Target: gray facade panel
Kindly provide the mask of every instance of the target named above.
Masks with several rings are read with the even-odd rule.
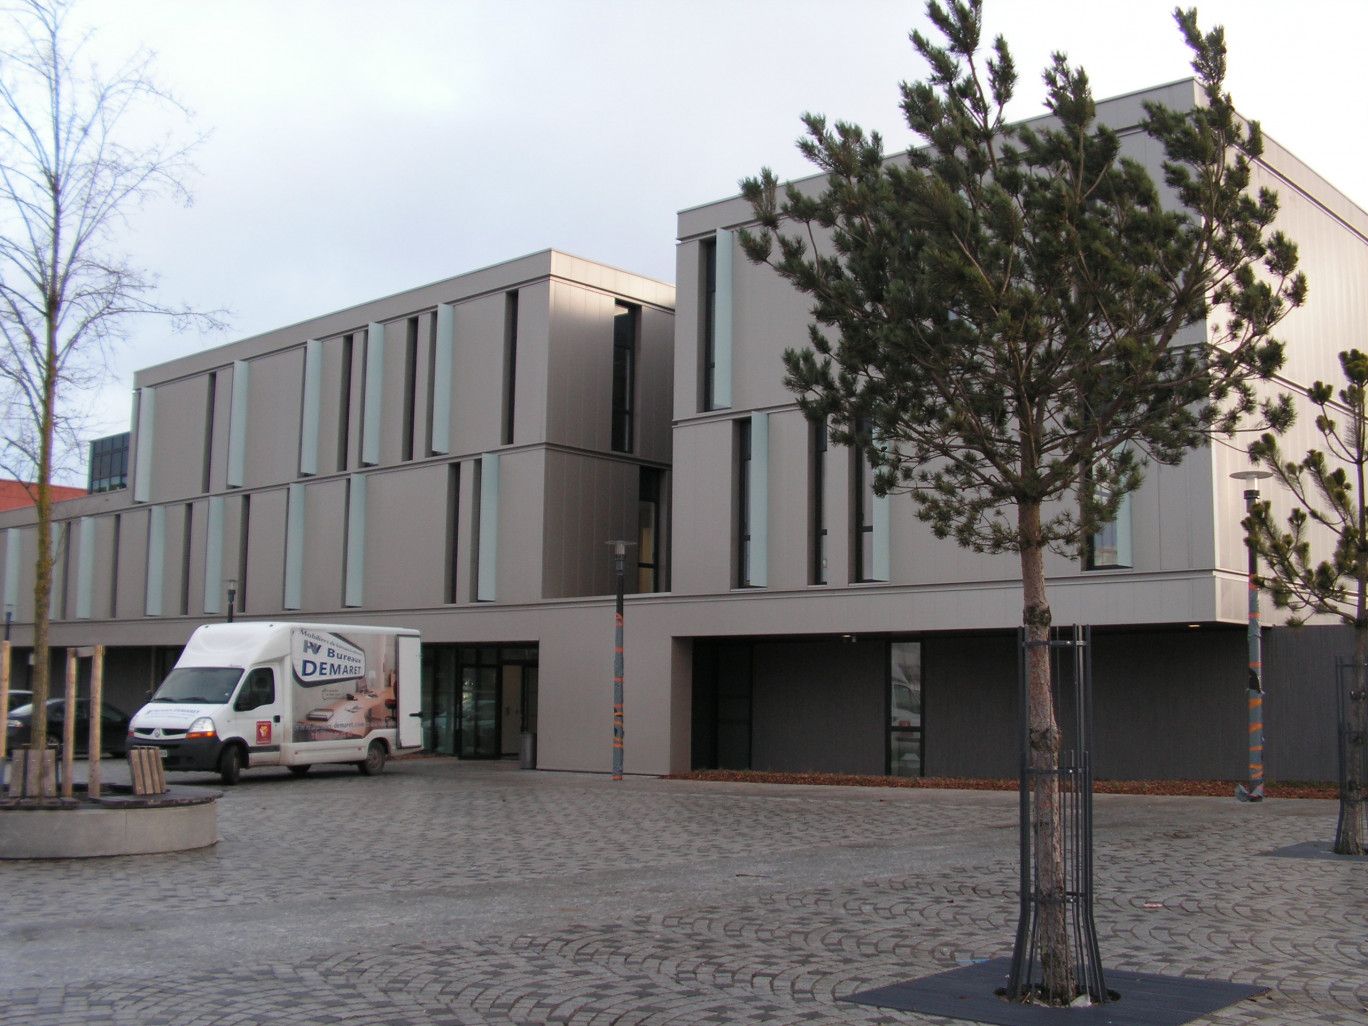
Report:
[[[250,488],[277,484],[293,480],[297,477],[303,378],[304,347],[300,344],[294,348],[251,361],[246,440],[247,457],[244,469],[244,486]]]
[[[783,772],[827,772],[880,775],[886,771],[886,646],[878,642],[848,644],[838,641],[755,644],[753,662],[752,769]]]
[[[442,603],[445,576],[443,561],[447,489],[447,470],[445,464],[428,464],[387,472],[371,473],[366,476],[365,605],[370,610],[437,606]]]

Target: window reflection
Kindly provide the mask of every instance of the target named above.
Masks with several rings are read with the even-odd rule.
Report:
[[[918,777],[922,775],[922,701],[921,642],[895,642],[890,645],[890,721],[889,774],[893,776]]]

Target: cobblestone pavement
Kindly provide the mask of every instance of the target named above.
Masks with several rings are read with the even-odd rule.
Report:
[[[1015,794],[698,783],[519,771],[511,767],[419,758],[391,763],[381,778],[362,778],[351,769],[319,769],[303,780],[275,770],[250,771],[219,803],[220,844],[200,852],[68,862],[0,862],[0,1026],[214,1024],[572,1024],[576,1026],[761,1023],[835,1024],[954,1022],[842,1003],[837,997],[1009,953],[1016,919]],[[1108,967],[1260,984],[1272,992],[1196,1022],[1368,1024],[1368,861],[1261,857],[1279,847],[1329,838],[1337,811],[1331,803],[1108,796],[1097,797],[1097,928]],[[213,786],[213,778],[182,776],[173,782]]]

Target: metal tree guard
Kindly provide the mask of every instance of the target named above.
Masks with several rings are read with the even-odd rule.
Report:
[[[1357,838],[1358,845],[1362,846],[1368,838],[1368,807],[1364,800],[1364,790],[1368,780],[1368,741],[1359,724],[1355,706],[1368,699],[1358,688],[1358,677],[1354,658],[1338,657],[1337,662],[1338,745],[1340,810],[1333,851],[1343,853],[1346,834]]]
[[[1048,642],[1028,642],[1024,628],[1019,630],[1020,770],[1019,785],[1020,915],[1006,995],[1009,1000],[1019,1000],[1038,991],[1043,982],[1039,940],[1041,908],[1050,901],[1042,892],[1038,862],[1033,844],[1031,795],[1043,776],[1054,776],[1045,786],[1058,786],[1060,797],[1059,810],[1063,818],[1062,843],[1073,970],[1077,991],[1097,1005],[1116,998],[1107,990],[1097,940],[1093,908],[1093,824],[1091,755],[1092,735],[1092,670],[1090,626],[1052,629]],[[1072,748],[1061,747],[1057,770],[1036,770],[1031,766],[1027,661],[1028,648],[1036,646],[1048,647],[1056,709],[1062,726],[1067,723],[1061,698],[1070,693],[1072,708]]]

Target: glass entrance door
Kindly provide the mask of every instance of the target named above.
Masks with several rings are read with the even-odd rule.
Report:
[[[496,758],[500,757],[500,693],[497,666],[468,666],[461,667],[460,757],[465,758]]]

